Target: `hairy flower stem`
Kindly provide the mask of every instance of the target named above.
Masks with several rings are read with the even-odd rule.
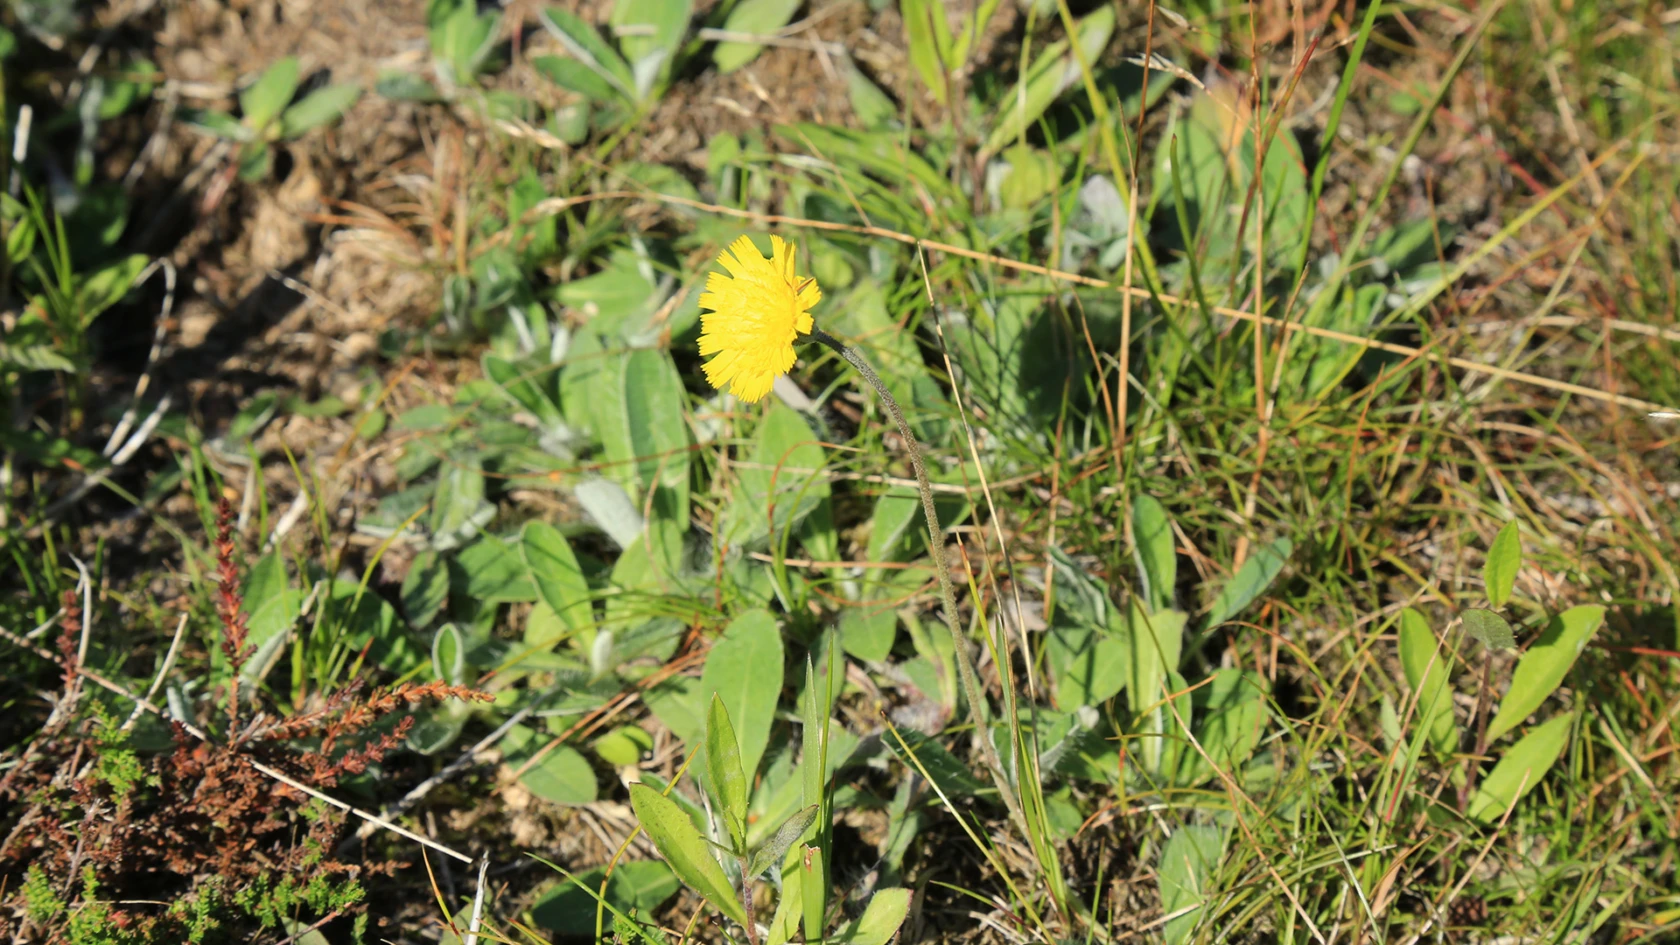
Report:
[[[985,708],[987,704],[979,684],[967,638],[959,625],[954,591],[945,554],[943,534],[918,441],[912,432],[899,405],[880,377],[860,353],[820,329],[813,328],[808,338],[829,348],[842,357],[873,387],[898,427],[915,473],[928,530],[928,546],[940,587],[945,622],[952,638],[960,679],[974,719],[976,740],[987,768],[1012,817],[1026,837],[1027,822],[988,730]]]

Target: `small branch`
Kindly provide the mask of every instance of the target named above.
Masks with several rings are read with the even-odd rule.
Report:
[[[463,945],[477,945],[482,920],[486,885],[486,875],[489,864],[489,857],[486,853],[479,861],[474,901],[469,926],[463,941]]]

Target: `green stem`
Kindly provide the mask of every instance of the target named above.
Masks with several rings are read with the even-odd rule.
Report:
[[[813,327],[808,339],[824,345],[842,357],[873,387],[895,422],[902,437],[915,474],[928,530],[928,546],[940,587],[945,621],[953,642],[961,682],[975,720],[975,736],[985,763],[1002,798],[1024,836],[1029,836],[1026,819],[989,732],[985,709],[987,704],[979,684],[967,638],[959,626],[954,592],[944,548],[944,539],[919,444],[909,426],[899,405],[880,377],[860,353],[820,329]]]

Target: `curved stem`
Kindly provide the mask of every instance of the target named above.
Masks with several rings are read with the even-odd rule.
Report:
[[[975,737],[992,778],[1012,817],[1023,832],[1027,830],[1026,819],[1002,764],[1001,758],[988,730],[985,698],[979,684],[967,638],[959,626],[954,590],[944,549],[944,539],[919,444],[909,426],[899,405],[880,377],[860,353],[820,329],[813,327],[809,338],[831,349],[845,360],[873,387],[895,422],[904,441],[915,475],[928,530],[928,546],[940,587],[945,622],[952,638],[960,680],[974,718]]]

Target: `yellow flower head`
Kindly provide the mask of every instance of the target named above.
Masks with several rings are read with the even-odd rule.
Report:
[[[698,303],[703,310],[699,354],[712,358],[703,365],[706,378],[717,389],[729,388],[741,401],[757,402],[769,392],[776,377],[788,372],[795,362],[794,343],[798,336],[811,331],[813,323],[809,310],[822,299],[815,279],[795,276],[795,248],[779,237],[771,236],[772,258],[764,259],[750,239],[743,235],[717,258],[727,273],[712,271]]]

